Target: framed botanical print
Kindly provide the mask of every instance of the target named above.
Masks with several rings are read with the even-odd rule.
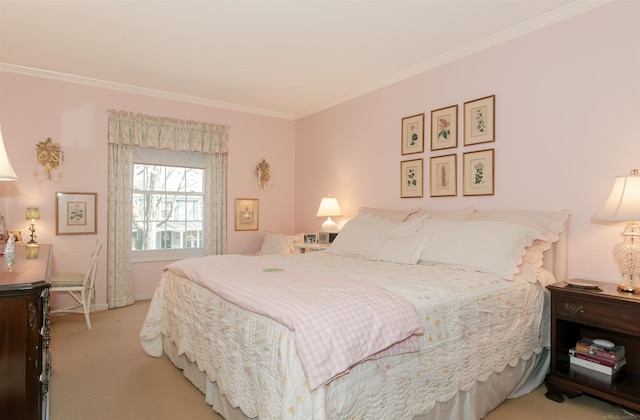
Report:
[[[488,149],[463,154],[463,196],[494,195],[494,149]]]
[[[457,196],[457,169],[456,164],[457,158],[457,154],[451,154],[449,155],[439,156],[430,158],[430,196],[434,197]]]
[[[495,141],[495,95],[493,95],[464,103],[464,145],[466,146],[475,144],[491,142]]]
[[[431,112],[431,151],[453,148],[457,147],[458,143],[457,125],[458,105],[447,107],[432,111]]]
[[[422,153],[424,150],[424,113],[408,117],[402,118],[402,133],[401,154],[404,155],[418,153]]]
[[[406,198],[423,197],[423,159],[417,159],[413,160],[401,161],[401,198]]]
[[[235,231],[254,231],[258,230],[259,220],[259,199],[239,198],[241,199],[235,199]]]
[[[78,193],[56,192],[56,235],[75,234],[93,234],[97,233],[97,227],[96,223],[97,213],[97,193]]]

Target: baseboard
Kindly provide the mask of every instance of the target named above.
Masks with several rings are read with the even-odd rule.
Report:
[[[133,300],[137,301],[146,300],[151,300],[153,297],[154,293],[147,293],[149,294],[135,295]],[[96,311],[109,310],[108,305],[107,303],[103,303],[101,304],[94,304],[94,310]]]

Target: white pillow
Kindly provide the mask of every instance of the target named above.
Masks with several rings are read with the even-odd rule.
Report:
[[[388,220],[394,222],[402,222],[406,220],[411,215],[419,210],[415,208],[404,210],[391,210],[375,208],[367,207],[362,207],[358,210],[358,214],[369,214],[379,218]]]
[[[299,237],[295,236],[265,232],[265,234],[261,248],[257,255],[286,254],[291,254],[293,251],[293,244],[299,241]]]
[[[383,238],[381,243],[372,259],[380,260],[395,263],[416,265],[430,237],[414,237],[389,237]]]
[[[415,218],[421,218],[427,216],[440,219],[451,220],[467,220],[470,216],[475,210],[473,207],[469,207],[461,209],[446,211],[433,211],[425,209],[420,209],[414,213],[409,216],[408,220]]]
[[[526,226],[535,229],[543,234],[544,239],[535,241],[526,251],[523,260],[531,264],[536,268],[542,267],[543,263],[543,253],[551,248],[551,244],[559,239],[559,236],[565,228],[566,222],[571,214],[570,210],[553,211],[500,209],[498,210],[478,210],[468,218],[471,220],[488,220],[501,221]]]
[[[358,255],[368,257],[374,257],[386,237],[403,237],[412,236],[416,231],[421,222],[421,218],[405,222],[393,222],[375,217],[367,213],[363,213],[348,221],[329,247],[326,252],[339,255]]]
[[[540,232],[524,226],[508,223],[493,221],[452,221],[433,219],[424,219],[416,235],[428,236],[432,237],[426,244],[420,259],[420,263],[427,264],[443,264],[458,268],[469,269],[482,272],[492,273],[508,280],[512,280],[517,272],[526,248],[536,240],[545,238]]]

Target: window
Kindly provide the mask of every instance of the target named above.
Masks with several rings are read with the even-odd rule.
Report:
[[[204,211],[204,178],[205,172],[199,159],[184,158],[183,152],[175,152],[144,149],[137,149],[134,166],[132,198],[132,248],[135,260],[171,259],[185,257],[183,253],[176,254],[172,251],[192,251],[202,252],[203,247]],[[196,166],[183,166],[188,164]]]

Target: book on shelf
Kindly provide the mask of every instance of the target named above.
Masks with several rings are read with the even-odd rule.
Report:
[[[595,357],[590,355],[586,355],[583,353],[577,352],[575,348],[569,349],[570,360],[570,364],[578,366],[591,369],[595,371],[609,375],[612,375],[620,371],[622,367],[626,364],[626,359],[618,360],[620,361],[615,362],[613,366],[608,366],[605,364],[599,363],[596,361],[587,359],[584,357],[588,356]],[[603,362],[609,362],[611,361],[601,360]]]
[[[576,351],[582,353],[586,354],[590,354],[598,357],[615,361],[621,360],[625,358],[625,347],[621,345],[617,345],[613,347],[609,348],[602,347],[594,344],[592,339],[585,337],[576,342]]]

